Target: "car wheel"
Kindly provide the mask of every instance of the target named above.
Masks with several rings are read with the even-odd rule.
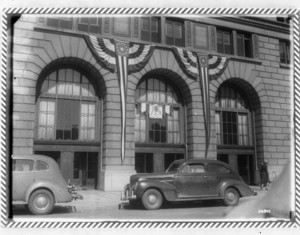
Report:
[[[162,204],[163,200],[163,198],[161,194],[158,190],[154,189],[149,189],[143,194],[142,199],[142,203],[145,208],[149,210],[155,210],[160,208]]]
[[[229,189],[226,189],[224,196],[224,201],[227,206],[234,206],[238,204],[239,200],[239,193],[236,189],[232,188],[227,188]]]
[[[32,214],[39,215],[43,215],[51,213],[54,208],[54,205],[55,203],[53,194],[50,191],[42,189],[41,190],[37,190],[33,192],[30,196],[28,204],[28,208]]]

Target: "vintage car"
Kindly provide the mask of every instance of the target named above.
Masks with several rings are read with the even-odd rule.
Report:
[[[159,209],[164,201],[172,202],[220,199],[224,200],[225,204],[229,206],[238,205],[240,196],[241,197],[251,196],[256,194],[228,164],[215,160],[199,159],[195,160],[175,160],[163,174],[135,174],[130,177],[130,183],[125,186],[124,191],[121,196],[121,200],[125,201],[129,200],[129,203],[133,205],[141,202],[146,209]]]
[[[12,204],[25,204],[32,214],[42,215],[51,213],[56,203],[70,202],[74,199],[82,199],[82,196],[77,193],[74,185],[68,184],[61,174],[58,164],[51,158],[43,155],[30,155],[20,156],[12,155],[12,168],[13,172],[12,177]]]

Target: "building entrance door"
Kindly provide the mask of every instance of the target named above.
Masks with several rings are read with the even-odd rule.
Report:
[[[98,180],[98,153],[96,152],[75,152],[74,155],[74,180],[75,184],[79,185],[84,188],[89,189],[95,189],[97,188]]]
[[[255,170],[254,165],[255,167],[254,160],[254,156],[250,154],[238,154],[240,155],[234,154],[218,154],[217,157],[218,160],[225,162],[231,166],[243,179],[247,184],[254,184],[255,182]]]

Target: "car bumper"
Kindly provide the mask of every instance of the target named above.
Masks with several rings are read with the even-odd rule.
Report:
[[[125,186],[124,190],[121,194],[121,201],[136,200],[137,198],[137,196],[132,189],[131,189],[129,184]]]
[[[75,186],[76,185],[68,184],[67,187],[68,192],[71,194],[72,198],[72,200],[83,200],[83,196],[77,192],[77,190]]]

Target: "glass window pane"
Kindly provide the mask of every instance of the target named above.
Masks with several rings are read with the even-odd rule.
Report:
[[[37,161],[36,164],[36,170],[39,171],[44,171],[49,169],[49,165],[45,162],[41,161]]]
[[[13,160],[13,171],[17,171],[28,172],[33,170],[33,168],[34,162],[32,160],[22,159],[15,159],[17,160]]]
[[[202,48],[208,48],[208,28],[205,26],[199,25],[195,25],[195,47]]]
[[[173,37],[173,23],[167,21],[166,24],[166,35],[170,37]]]
[[[142,21],[141,28],[143,31],[150,31],[150,18],[148,17],[142,17]]]
[[[114,20],[113,31],[114,29],[114,34],[122,36],[130,36],[130,18],[128,17],[115,17]]]
[[[179,23],[175,23],[174,26],[174,37],[177,38],[182,38],[182,25]]]

